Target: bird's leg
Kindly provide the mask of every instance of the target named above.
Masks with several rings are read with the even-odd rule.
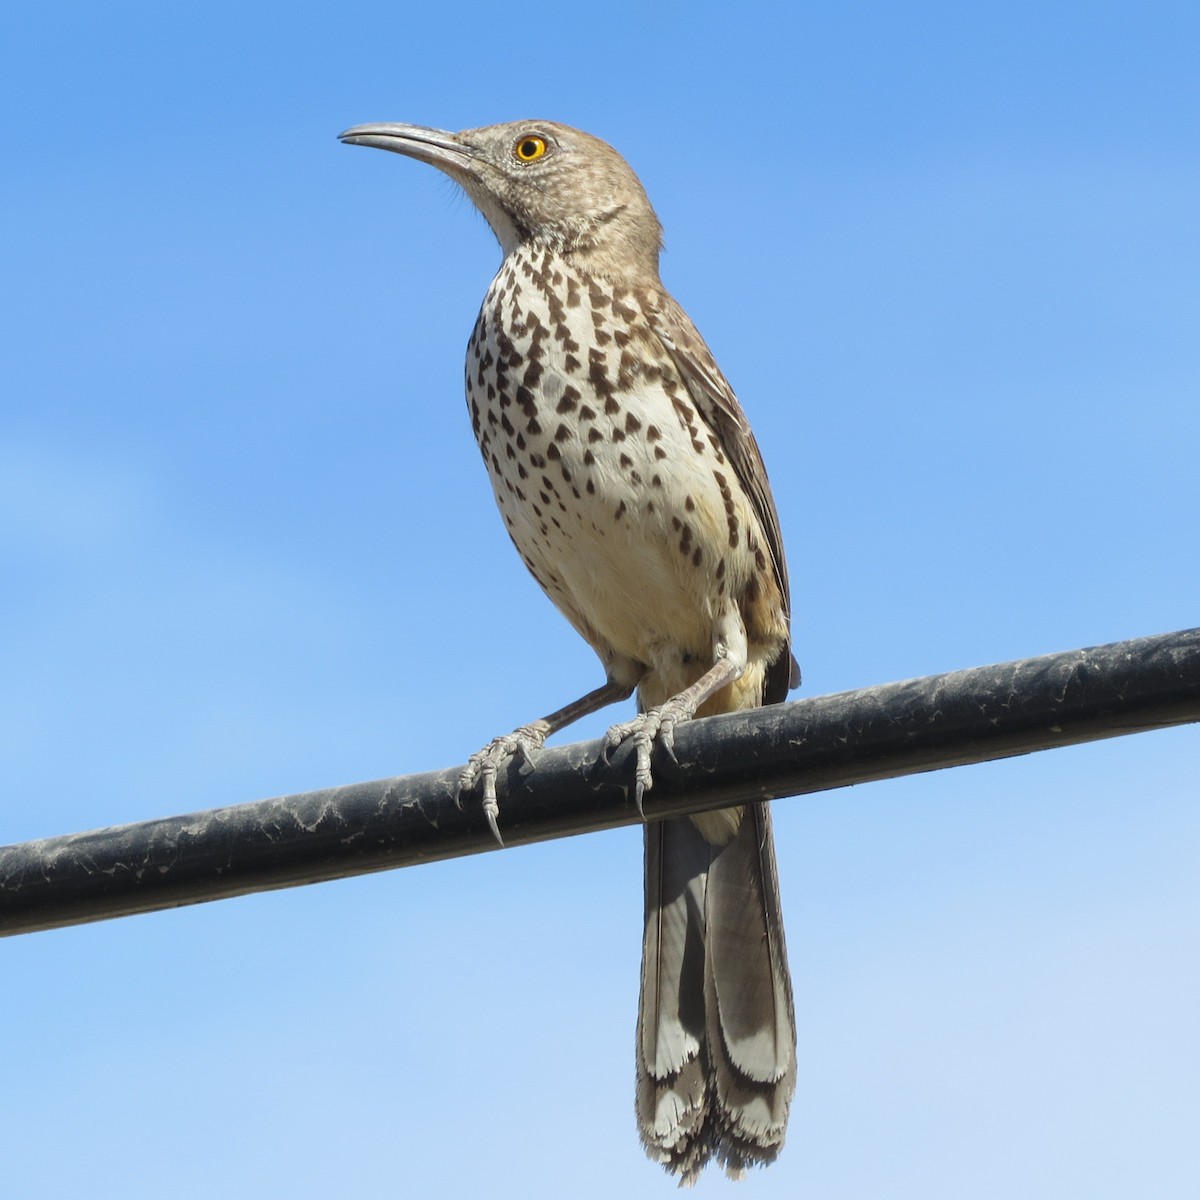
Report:
[[[635,783],[635,802],[639,813],[644,819],[643,794],[652,788],[651,748],[658,741],[673,758],[674,726],[693,717],[698,708],[719,691],[741,677],[747,667],[748,649],[745,628],[737,611],[727,614],[720,623],[713,650],[714,663],[696,682],[663,703],[647,710],[630,721],[615,725],[606,733],[602,755],[606,761],[614,749],[626,741],[632,741],[636,752]]]
[[[482,788],[482,806],[490,828],[498,843],[503,844],[497,824],[498,806],[496,794],[496,779],[499,768],[510,758],[519,757],[532,768],[532,753],[543,748],[546,738],[570,724],[602,708],[625,699],[632,693],[633,687],[610,680],[600,687],[547,716],[494,739],[470,757],[458,780],[459,793],[470,791],[479,783]]]

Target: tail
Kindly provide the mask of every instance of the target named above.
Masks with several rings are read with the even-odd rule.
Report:
[[[645,928],[637,1039],[637,1116],[641,1139],[648,1154],[690,1186],[713,1158],[735,1179],[748,1166],[773,1162],[782,1146],[796,1077],[795,1025],[768,804],[756,804],[650,823],[645,830]]]

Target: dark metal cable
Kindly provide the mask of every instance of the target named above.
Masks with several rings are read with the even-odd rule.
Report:
[[[720,807],[747,800],[800,794],[1200,721],[1200,628],[901,682],[690,722],[677,729],[675,762],[659,750],[655,758],[655,785],[644,806],[650,818]],[[342,877],[496,849],[475,797],[453,798],[458,768],[312,792],[0,848],[0,935],[29,932]],[[623,750],[608,765],[598,762],[599,741],[545,750],[533,771],[510,770],[499,782],[500,826],[508,846],[638,822],[632,795],[632,766]]]

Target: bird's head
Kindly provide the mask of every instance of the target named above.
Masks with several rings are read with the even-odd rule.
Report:
[[[343,142],[390,150],[436,166],[461,185],[489,223],[506,255],[522,245],[543,243],[599,276],[656,283],[662,229],[639,179],[622,157],[604,141],[571,127],[547,121],[532,120],[490,126],[456,133],[407,124],[374,124],[357,126],[338,135]]]

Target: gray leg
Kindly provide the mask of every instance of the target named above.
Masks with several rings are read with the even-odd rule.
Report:
[[[460,794],[474,789],[478,783],[482,782],[482,806],[490,827],[498,843],[504,845],[498,829],[497,816],[496,780],[498,769],[509,759],[516,755],[532,766],[532,753],[543,748],[546,738],[564,727],[602,708],[625,699],[632,695],[633,687],[610,681],[547,716],[494,739],[485,747],[471,756],[459,777],[458,785]]]
[[[748,651],[746,634],[740,615],[733,609],[725,614],[719,626],[713,649],[714,664],[693,684],[663,703],[640,714],[633,720],[615,725],[606,734],[603,753],[606,759],[612,750],[627,740],[632,742],[636,749],[635,798],[637,809],[644,819],[643,796],[653,785],[650,757],[653,743],[658,740],[669,753],[673,753],[673,737],[676,724],[691,718],[699,707],[720,690],[741,677],[747,667]]]

